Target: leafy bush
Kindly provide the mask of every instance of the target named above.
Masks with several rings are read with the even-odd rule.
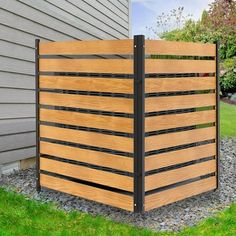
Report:
[[[236,92],[236,73],[233,71],[227,71],[225,75],[221,76],[220,81],[221,90],[223,94],[223,95],[227,93],[232,93]]]
[[[221,64],[221,70],[224,72],[222,76],[221,74],[220,82],[221,90],[223,94],[228,93],[232,93],[236,92],[236,57],[231,58],[227,59]]]

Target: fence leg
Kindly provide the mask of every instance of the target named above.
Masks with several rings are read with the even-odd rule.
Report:
[[[145,39],[143,35],[134,36],[134,212],[138,212],[140,213],[144,211],[144,178],[145,174],[144,169],[144,164],[145,150],[144,146],[145,132],[144,127],[145,111],[144,107],[145,97],[145,86],[144,88],[145,82]]]
[[[41,40],[37,39],[35,41],[35,95],[36,113],[36,187],[38,194],[41,190],[40,181],[40,147],[39,149],[40,141],[40,136],[39,117],[39,45],[40,41]]]
[[[216,111],[216,153],[217,171],[217,190],[219,187],[219,183],[220,165],[220,88],[219,79],[220,81],[219,74],[219,65],[220,61],[219,54],[219,49],[220,45],[219,41],[217,41],[216,46],[216,109],[215,107]]]

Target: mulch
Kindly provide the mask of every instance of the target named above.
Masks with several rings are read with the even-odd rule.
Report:
[[[229,104],[236,105],[236,101],[231,100],[227,98],[221,98],[220,100],[224,102]]]

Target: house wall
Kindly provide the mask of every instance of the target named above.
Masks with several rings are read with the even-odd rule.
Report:
[[[34,50],[35,38],[47,41],[85,40],[96,39],[115,39],[128,38],[130,35],[130,0],[37,0],[8,0],[6,1],[0,1],[0,102],[0,165],[17,161],[35,156],[35,107]]]

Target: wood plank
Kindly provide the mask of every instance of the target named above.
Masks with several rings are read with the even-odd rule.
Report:
[[[145,111],[148,112],[155,112],[169,110],[182,109],[189,108],[193,108],[209,106],[215,106],[216,104],[215,93],[211,93],[207,94],[203,94],[183,95],[173,96],[153,97],[149,97],[145,99]]]
[[[160,40],[146,40],[145,43],[145,50],[146,54],[168,55],[189,56],[216,56],[216,45],[214,44],[192,43],[194,42],[176,42]]]
[[[146,59],[145,62],[145,69],[146,73],[215,73],[216,69],[216,62],[213,60],[187,60],[167,59]]]
[[[110,149],[113,150],[126,152],[133,153],[133,140],[132,138],[117,136],[110,135],[92,132],[86,131],[75,130],[71,129],[61,128],[43,125],[41,125],[40,128],[40,136],[44,138],[48,138],[58,140],[76,143],[86,145],[97,147]]]
[[[50,176],[41,173],[40,178],[40,182],[42,187],[46,187],[47,188],[52,189],[77,196],[87,199],[110,205],[116,207],[126,210],[131,211],[133,211],[133,197],[131,196],[126,195],[118,193],[93,187],[78,183]]]
[[[129,39],[125,39],[123,40],[102,40],[80,41],[76,41],[58,42],[40,43],[40,46],[39,51],[40,55],[83,55],[110,54],[132,54],[133,52],[133,40]]]
[[[211,190],[216,189],[216,177],[214,176],[206,179],[204,179],[184,185],[171,189],[152,194],[149,195],[145,197],[145,211],[146,211],[166,205],[175,202],[203,193]]]
[[[133,173],[133,158],[126,157],[118,155],[96,151],[85,149],[78,148],[64,145],[52,143],[41,141],[40,144],[40,153],[48,155],[76,161],[81,162],[87,163],[99,166],[109,167],[110,168],[128,172]]]
[[[106,171],[99,170],[86,167],[72,164],[44,158],[40,157],[40,169],[46,171],[62,175],[71,177],[82,180],[112,187],[128,191],[133,192],[133,177],[127,176],[122,175]]]
[[[133,72],[133,60],[129,59],[40,59],[39,68],[40,72],[70,72],[91,73],[103,73],[124,74],[132,74]]]
[[[65,94],[46,92],[40,92],[40,104],[45,105],[59,106],[70,107],[88,109],[105,111],[112,112],[117,112],[133,114],[133,99],[112,97],[93,96],[85,95]]]
[[[58,76],[40,76],[40,88],[53,89],[75,90],[84,91],[106,92],[114,93],[118,93],[133,94],[133,79],[129,79],[125,78],[124,79],[112,78],[108,78],[80,77]]]
[[[166,92],[179,91],[189,91],[204,90],[215,89],[216,87],[216,78],[214,77],[183,77],[181,78],[146,78],[145,83],[145,92],[148,93]]]
[[[202,145],[200,146],[192,147],[174,151],[152,155],[145,158],[145,171],[149,171],[166,167],[184,163],[212,156],[216,156],[216,145],[215,143],[211,143],[209,144]]]
[[[41,121],[57,123],[64,124],[79,126],[86,127],[101,129],[109,130],[113,131],[129,133],[133,133],[133,118],[118,117],[101,115],[91,114],[76,112],[57,110],[44,109],[40,109],[40,119]]]
[[[157,135],[146,137],[145,142],[145,148],[146,152],[150,151],[155,150],[171,147],[187,144],[203,141],[208,140],[215,139],[216,137],[216,127],[209,127],[207,128],[203,128],[186,131]]]
[[[214,159],[209,161],[208,161],[191,165],[176,169],[163,172],[150,175],[146,176],[145,179],[145,191],[148,191],[166,186],[177,183],[187,180],[206,175],[212,173],[216,172],[216,160]]]
[[[188,113],[174,114],[146,117],[145,120],[145,132],[149,132],[154,131],[167,129],[181,127],[196,125],[210,123],[212,123],[216,121],[216,114],[215,110],[207,110],[205,111],[192,112]]]

